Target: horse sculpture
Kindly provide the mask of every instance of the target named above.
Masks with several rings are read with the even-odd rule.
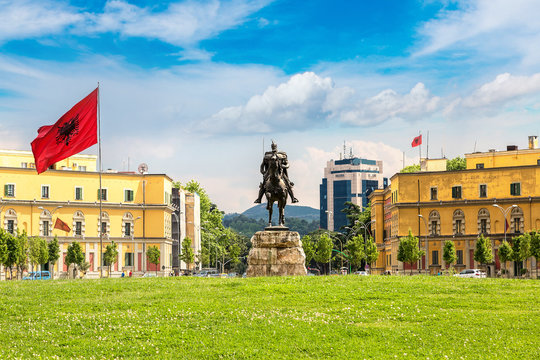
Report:
[[[276,200],[279,211],[279,218],[278,220],[279,226],[284,226],[284,209],[286,205],[288,194],[288,189],[283,177],[283,171],[280,160],[274,153],[268,160],[268,175],[266,180],[264,183],[265,194],[267,201],[267,209],[269,213],[269,227],[272,227],[272,221],[273,205]]]

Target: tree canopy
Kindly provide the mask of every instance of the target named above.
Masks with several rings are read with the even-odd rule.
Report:
[[[466,159],[458,156],[459,157],[457,157],[453,159],[447,160],[446,169],[447,171],[464,170],[466,169]]]

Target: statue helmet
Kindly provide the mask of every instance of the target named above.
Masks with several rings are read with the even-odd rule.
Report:
[[[277,145],[274,141],[273,139],[271,145],[272,150],[276,150],[277,149]]]

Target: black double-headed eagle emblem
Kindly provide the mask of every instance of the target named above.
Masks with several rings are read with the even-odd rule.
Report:
[[[67,147],[72,137],[78,133],[79,127],[79,115],[77,115],[61,125],[59,125],[56,137],[56,143],[59,144],[64,141]]]

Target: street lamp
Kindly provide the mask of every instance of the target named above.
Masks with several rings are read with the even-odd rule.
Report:
[[[428,232],[428,228],[426,219],[420,214],[418,214],[418,217],[422,219],[424,223],[425,227],[425,242],[426,252],[425,256],[426,262],[426,267],[425,271],[427,275],[429,265],[428,246],[428,241],[427,236]],[[419,246],[420,248],[420,243]]]
[[[327,230],[326,228],[329,237],[331,238],[330,234],[329,225],[331,214],[333,214],[333,212],[329,210],[325,210],[325,212],[327,215]],[[330,254],[329,271],[329,275],[331,275],[331,266],[332,250]],[[333,247],[333,241],[332,243],[332,249]]]
[[[496,204],[491,205],[499,209],[503,215],[504,225],[503,223],[504,229],[504,241],[506,241],[506,217],[508,212],[512,209],[517,207],[517,205],[512,205],[505,209],[503,209],[500,205]]]

